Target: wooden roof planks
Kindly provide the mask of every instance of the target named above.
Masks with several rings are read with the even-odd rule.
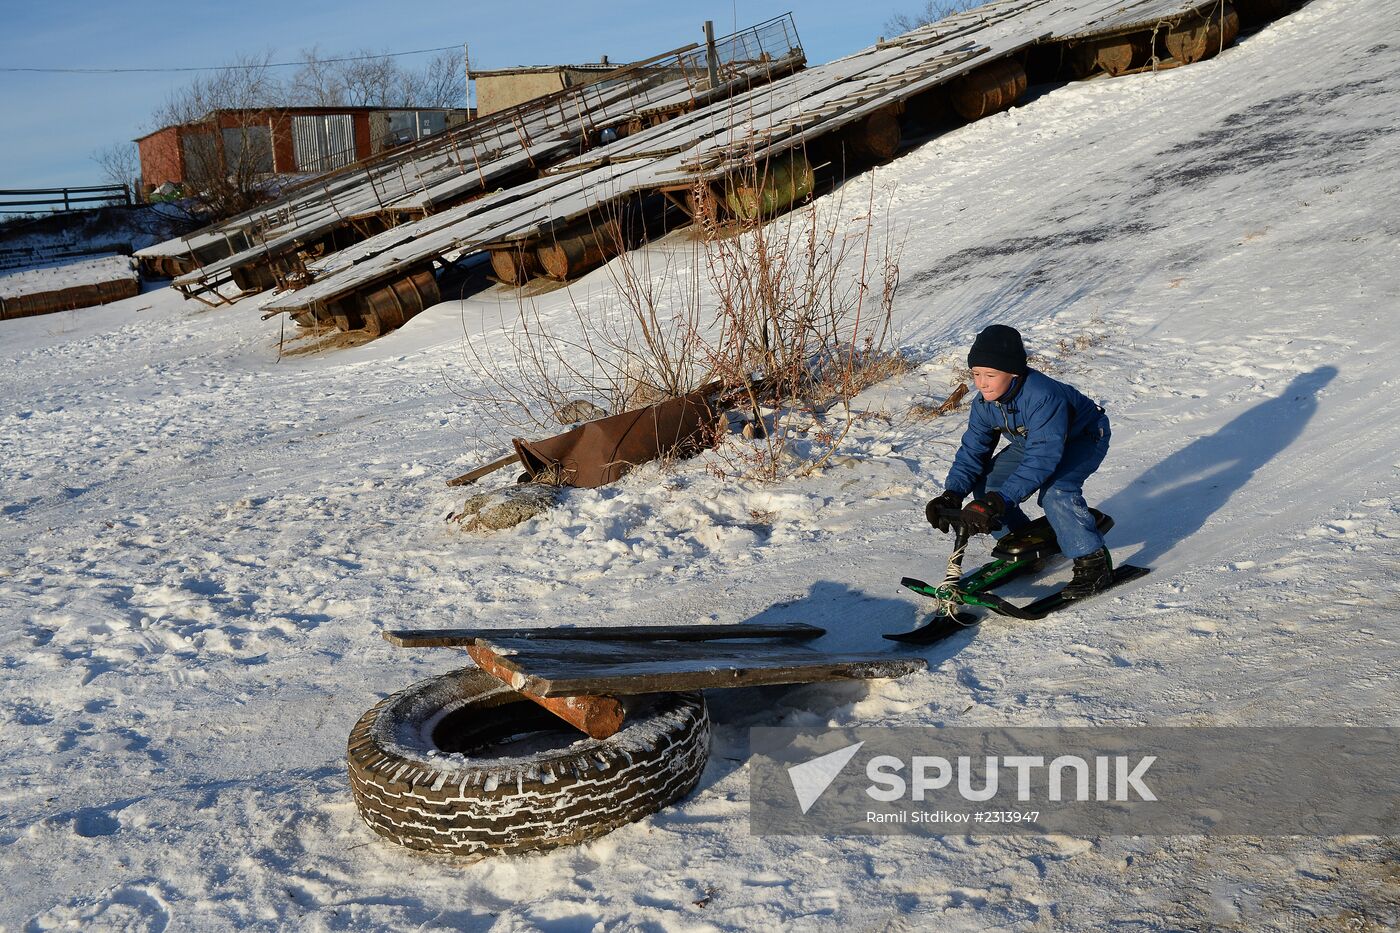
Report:
[[[353,263],[335,255],[310,265],[312,286],[275,297],[265,308],[270,313],[305,311],[380,284],[433,257],[540,238],[594,211],[628,197],[681,187],[699,179],[721,179],[759,160],[802,145],[977,69],[1039,44],[1173,20],[1216,4],[1210,0],[1139,0],[1126,6],[1119,0],[1002,0],[954,16],[830,63],[806,69],[629,136],[609,146],[556,164],[545,178],[518,187],[509,202],[488,203],[460,213],[445,212],[356,245]]]
[[[392,226],[409,216],[431,214],[496,187],[511,187],[560,159],[595,146],[600,128],[627,124],[644,114],[692,109],[760,81],[766,81],[805,64],[789,14],[717,41],[726,58],[726,81],[710,88],[693,58],[705,53],[692,45],[599,75],[596,79],[476,121],[387,156],[326,176],[276,203],[184,240],[167,241],[138,255],[152,266],[170,270],[195,261],[200,267],[180,275],[174,284],[192,298],[232,279],[246,289],[264,288],[276,279],[270,274],[240,272],[251,267],[270,266],[301,251],[326,246],[328,237],[355,221],[376,218]],[[219,247],[221,230],[235,230],[239,237],[225,249]],[[755,42],[763,54],[748,62],[736,58]],[[767,48],[776,39],[784,46]]]

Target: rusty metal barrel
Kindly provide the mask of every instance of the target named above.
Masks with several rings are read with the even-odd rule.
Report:
[[[775,156],[753,172],[743,174],[726,185],[725,204],[735,216],[743,220],[752,221],[775,214],[811,194],[815,186],[814,172],[805,153],[799,150],[792,150]]]
[[[885,107],[855,123],[845,134],[847,142],[858,155],[875,162],[882,163],[892,159],[897,152],[902,136],[896,107]]]
[[[440,301],[440,293],[432,270],[429,266],[365,295],[364,328],[377,335],[398,328],[426,308]]]
[[[972,121],[1009,108],[1025,91],[1027,84],[1026,72],[1019,62],[1011,59],[1002,59],[976,69],[953,80],[949,86],[950,99],[956,112],[966,120]]]
[[[621,251],[623,244],[622,227],[617,220],[612,218],[577,224],[563,230],[556,236],[541,243],[535,251],[539,264],[547,276],[562,281],[573,279],[593,269]]]
[[[522,245],[492,249],[488,251],[493,273],[501,282],[512,285],[522,285],[530,279],[541,274],[542,270],[535,250],[526,248]]]
[[[1076,43],[1069,48],[1067,58],[1071,70],[1075,77],[1084,78],[1100,70],[1115,76],[1146,63],[1150,59],[1151,45],[1150,34],[1135,33]]]
[[[1233,43],[1239,32],[1239,16],[1231,3],[1224,3],[1202,11],[1194,12],[1166,30],[1163,41],[1170,55],[1185,65],[1211,57]]]
[[[261,291],[275,287],[277,283],[275,274],[269,263],[265,262],[236,266],[231,271],[231,276],[235,284],[243,291]]]
[[[159,278],[172,278],[183,275],[197,267],[192,257],[183,256],[154,255],[140,258],[138,262],[141,276],[148,279]]]

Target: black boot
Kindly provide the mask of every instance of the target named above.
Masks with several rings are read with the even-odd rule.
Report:
[[[1061,592],[1064,597],[1070,599],[1079,599],[1091,596],[1107,588],[1111,584],[1113,577],[1113,569],[1109,550],[1105,547],[1088,555],[1074,559],[1073,578]]]

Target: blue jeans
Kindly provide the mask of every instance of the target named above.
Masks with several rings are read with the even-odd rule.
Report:
[[[1104,540],[1083,496],[1083,484],[1101,465],[1108,451],[1110,439],[1108,422],[1105,417],[1099,426],[1067,443],[1059,465],[1039,491],[1037,499],[1055,533],[1064,556],[1075,558],[1089,555],[1104,547]],[[974,497],[983,497],[988,489],[997,491],[1004,480],[1010,477],[1020,464],[1024,455],[1024,443],[1019,438],[994,456],[989,472],[972,490]],[[1008,502],[1003,519],[1009,532],[1018,530],[1031,522],[1017,503]]]

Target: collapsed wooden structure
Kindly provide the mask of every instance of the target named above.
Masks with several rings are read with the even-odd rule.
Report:
[[[1068,6],[1051,0],[1002,0],[944,20],[822,66],[811,67],[556,164],[537,180],[377,235],[307,265],[307,282],[263,305],[265,316],[288,312],[304,323],[321,319],[376,332],[398,324],[437,297],[429,285],[433,269],[465,254],[487,250],[499,280],[518,285],[535,275],[570,280],[645,239],[646,225],[632,219],[661,203],[684,222],[703,212],[750,220],[781,210],[814,191],[820,171],[832,175],[894,157],[907,126],[979,118],[1012,106],[1030,83],[1191,63],[1216,53],[1235,40],[1239,16],[1227,0],[1089,0]]]
[[[717,55],[692,48],[617,70],[610,79],[530,103],[474,128],[481,138],[452,138],[328,178],[270,208],[192,237],[185,246],[162,245],[138,255],[169,269],[173,250],[201,266],[175,279],[187,295],[221,302],[218,288],[232,279],[242,290],[280,289],[262,308],[266,317],[286,312],[300,324],[328,323],[373,335],[395,328],[441,298],[436,272],[467,255],[487,253],[497,282],[519,286],[538,276],[568,281],[677,224],[715,217],[750,221],[779,212],[856,169],[893,158],[906,136],[977,119],[1012,107],[1030,84],[1180,66],[1215,55],[1235,40],[1242,17],[1258,23],[1282,14],[1284,0],[1197,0],[997,0],[821,66],[806,69],[788,16],[720,40]],[[722,65],[713,79],[695,79],[713,59]]]
[[[294,287],[305,279],[305,262],[408,221],[428,216],[494,191],[508,190],[553,164],[801,67],[805,63],[792,18],[786,15],[722,39],[709,49],[693,44],[595,76],[593,80],[520,105],[374,159],[322,177],[288,192],[279,200],[184,238],[145,249],[136,254],[149,274],[176,275],[175,286],[188,296],[219,303],[219,287],[232,281],[244,293],[274,287]]]

